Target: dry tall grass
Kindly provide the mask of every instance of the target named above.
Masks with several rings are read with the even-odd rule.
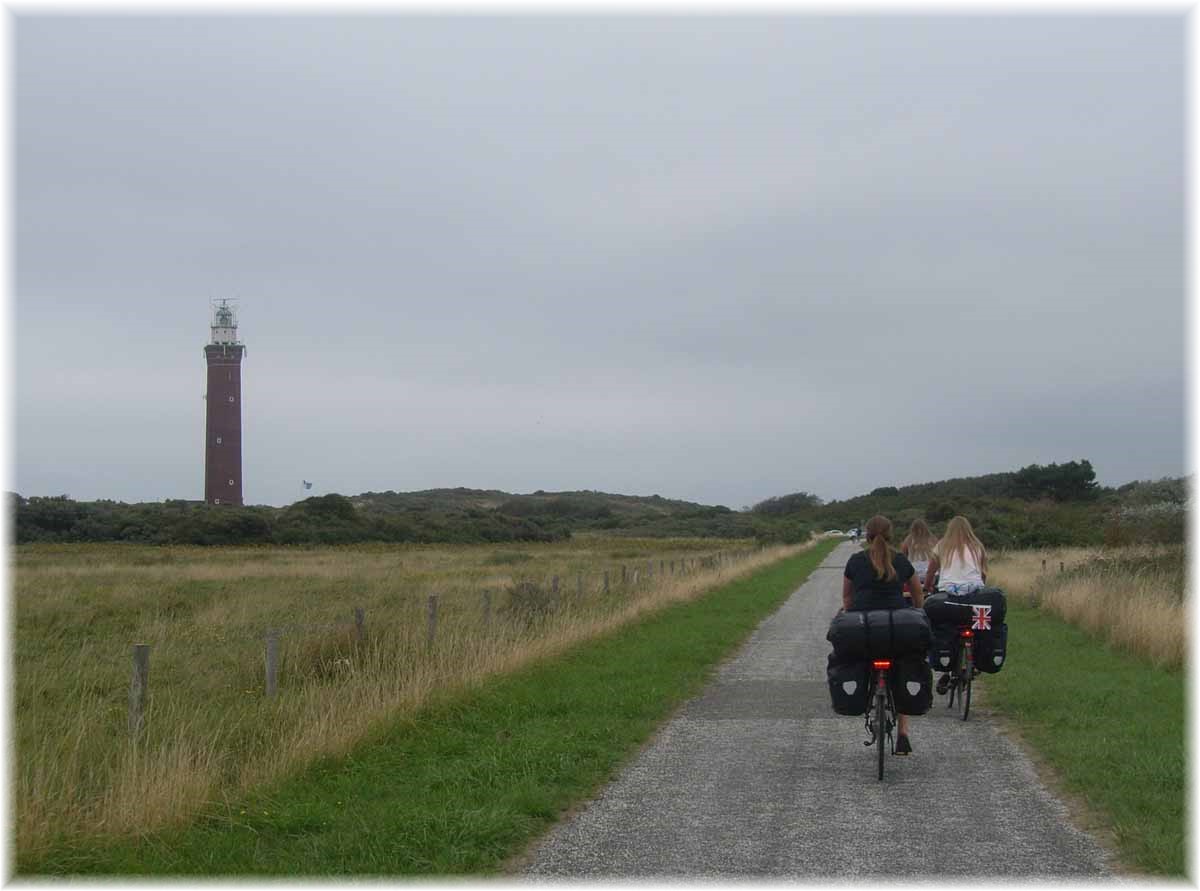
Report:
[[[437,692],[462,688],[545,657],[803,549],[795,547],[738,552],[746,542],[591,540],[551,545],[443,547],[263,548],[151,548],[104,545],[24,546],[15,550],[16,784],[16,840],[18,853],[33,853],[60,839],[145,833],[221,809],[220,803],[324,756],[343,752],[383,719],[413,712]],[[151,645],[150,694],[143,736],[133,745],[126,727],[132,644]],[[282,626],[278,697],[264,698],[264,630]],[[426,595],[439,594],[438,632],[433,648],[426,644]],[[352,624],[356,606],[366,611],[366,639],[357,641]],[[485,626],[482,591],[492,590],[492,620]],[[516,597],[519,583],[542,599]],[[719,564],[704,566],[718,549],[726,555]],[[559,597],[549,595],[553,575],[559,576]]]
[[[1029,551],[1005,553],[995,560],[988,581],[1005,589],[1016,601],[1038,605],[1129,652],[1142,657],[1161,667],[1177,668],[1183,665],[1186,653],[1186,611],[1182,548],[1166,546],[1138,546],[1124,548]]]

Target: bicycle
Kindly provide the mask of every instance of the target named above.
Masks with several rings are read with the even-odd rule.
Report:
[[[866,712],[865,729],[870,738],[863,744],[867,746],[876,745],[878,753],[878,779],[882,782],[884,770],[884,740],[886,739],[894,756],[895,746],[893,731],[897,725],[897,714],[888,679],[888,672],[892,665],[892,659],[877,659],[872,661],[871,685],[874,689],[873,704]]]

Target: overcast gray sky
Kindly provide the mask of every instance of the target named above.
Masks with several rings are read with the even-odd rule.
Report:
[[[737,507],[802,489],[832,500],[876,488],[1087,457],[1105,484],[1185,473],[1184,14],[1141,16],[656,16],[541,15],[18,17],[15,32],[15,487],[21,494],[132,501],[203,497],[204,361],[211,298],[238,298],[243,362],[244,497],[248,503],[285,505],[309,494],[463,486],[517,491],[581,489],[671,497]]]

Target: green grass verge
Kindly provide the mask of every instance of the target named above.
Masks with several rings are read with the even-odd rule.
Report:
[[[56,850],[34,862],[17,863],[17,874],[318,875],[495,874],[571,806],[592,795],[683,701],[697,693],[716,665],[821,562],[837,542],[822,542],[811,550],[719,588],[695,602],[673,606],[641,622],[515,674],[494,680],[471,692],[441,699],[414,717],[385,728],[342,759],[326,759],[272,789],[222,809],[186,828],[109,846],[78,846]]]
[[[1062,620],[1039,610],[1010,605],[1007,621],[1010,628],[1009,658],[1002,673],[985,678],[988,704],[1014,721],[1024,738],[1056,772],[1068,792],[1083,798],[1092,812],[1112,829],[1120,858],[1132,868],[1156,875],[1183,876],[1185,872],[1185,823],[1186,769],[1184,708],[1185,680],[1183,673],[1164,671],[1116,650]]]

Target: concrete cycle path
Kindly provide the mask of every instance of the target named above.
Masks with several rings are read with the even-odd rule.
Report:
[[[776,613],[763,622],[734,658],[724,664],[707,688],[678,712],[613,783],[534,846],[523,870],[527,878],[769,877],[816,880],[862,877],[1100,878],[1113,875],[1106,853],[1094,839],[1071,825],[1066,808],[1043,786],[1025,755],[980,712],[963,722],[945,709],[946,697],[936,697],[930,714],[912,719],[913,756],[886,758],[884,781],[877,780],[875,750],[864,747],[863,718],[837,716],[831,709],[825,678],[828,621],[840,606],[842,569],[856,546],[847,541],[838,547]]]

